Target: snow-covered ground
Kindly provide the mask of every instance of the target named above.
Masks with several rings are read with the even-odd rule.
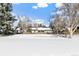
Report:
[[[11,56],[9,55],[13,56],[17,55],[18,56],[79,56],[79,35],[74,35],[72,39],[69,38],[59,37],[49,34],[17,34],[19,35],[4,36],[2,37],[1,35],[0,40],[0,55],[4,55],[9,56],[7,55]]]

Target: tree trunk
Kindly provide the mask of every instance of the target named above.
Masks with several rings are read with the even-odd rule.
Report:
[[[57,36],[59,36],[58,29],[57,31]]]
[[[73,32],[71,29],[70,34],[70,38],[72,38]]]
[[[68,37],[72,38],[73,32],[72,28],[68,28],[69,34],[70,36]]]

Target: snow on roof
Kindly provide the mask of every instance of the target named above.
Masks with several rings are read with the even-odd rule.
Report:
[[[30,28],[33,30],[53,30],[50,28],[45,28],[39,27],[41,28]]]

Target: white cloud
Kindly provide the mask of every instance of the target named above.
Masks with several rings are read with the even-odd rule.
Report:
[[[38,5],[31,7],[35,9],[42,8],[48,7],[48,3],[38,3],[36,4]]]
[[[64,4],[60,3],[56,3],[55,7],[56,6],[58,8],[62,6]]]
[[[37,23],[45,24],[44,23],[44,19],[34,19],[36,20],[32,20],[32,22]]]
[[[41,8],[42,6],[42,8],[47,7],[48,7],[48,4],[46,3],[38,3],[37,6]]]
[[[34,9],[38,9],[38,7],[36,6],[31,7]]]

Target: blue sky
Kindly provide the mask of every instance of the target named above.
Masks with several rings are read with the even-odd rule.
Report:
[[[46,4],[42,4],[32,3],[19,3],[17,4],[13,4],[13,9],[12,13],[16,14],[18,16],[27,16],[34,20],[41,19],[39,20],[44,22],[44,24],[48,25],[49,19],[53,10],[56,8],[55,3]]]

